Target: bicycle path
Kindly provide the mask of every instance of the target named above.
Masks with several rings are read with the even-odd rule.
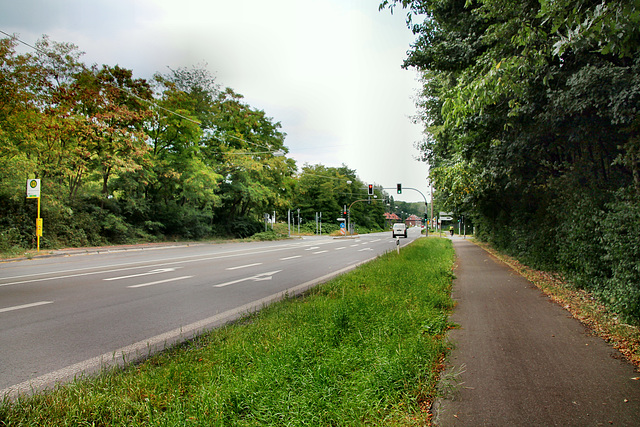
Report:
[[[451,331],[450,338],[455,345],[449,360],[450,367],[441,384],[444,395],[434,406],[434,424],[441,426],[640,426],[640,373],[613,348],[597,337],[560,306],[552,302],[530,282],[471,242],[453,238],[457,261],[452,295],[457,304],[450,319],[461,327]]]

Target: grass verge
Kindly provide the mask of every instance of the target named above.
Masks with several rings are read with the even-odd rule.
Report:
[[[209,332],[196,339],[150,358],[143,363],[58,387],[51,391],[9,401],[6,397],[0,405],[0,426],[134,425],[281,426],[347,426],[372,425],[403,426],[428,424],[430,403],[434,393],[439,367],[447,350],[445,332],[449,326],[448,315],[453,306],[450,296],[452,277],[453,249],[447,239],[420,239],[397,254],[392,252],[349,273],[311,290],[302,298],[281,301],[226,327]]]
[[[562,275],[532,269],[513,258],[497,251],[486,243],[474,242],[498,259],[508,265],[540,289],[554,301],[562,306],[567,310],[578,320],[621,352],[627,360],[634,364],[640,371],[640,328],[636,325],[632,325],[622,322],[616,314],[611,312],[596,298],[588,292],[576,288],[563,279]]]

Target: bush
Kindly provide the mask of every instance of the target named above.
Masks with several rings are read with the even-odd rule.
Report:
[[[228,223],[227,228],[228,233],[233,237],[246,238],[262,231],[265,223],[253,218],[247,217],[238,217]]]
[[[602,260],[608,264],[609,275],[604,279],[604,283],[599,292],[615,311],[621,313],[627,321],[640,321],[640,205],[633,200],[633,196],[620,192],[620,201],[607,205],[608,211],[604,217],[602,231],[601,243],[604,254]]]
[[[11,229],[0,231],[0,253],[11,255],[16,255],[24,250],[23,247],[23,240],[19,230],[15,228],[11,228]]]

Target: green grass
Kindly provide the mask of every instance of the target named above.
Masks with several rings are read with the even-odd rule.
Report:
[[[417,241],[397,254],[392,252],[349,273],[311,290],[303,297],[279,302],[234,324],[215,330],[187,343],[154,356],[142,363],[56,388],[52,391],[10,401],[6,398],[0,406],[0,426],[92,426],[116,425],[297,426],[422,425],[430,417],[425,410],[433,396],[438,368],[447,349],[445,332],[449,326],[448,314],[453,305],[450,295],[453,250],[448,239],[425,239]]]

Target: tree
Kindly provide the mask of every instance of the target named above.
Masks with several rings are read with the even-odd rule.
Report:
[[[640,151],[638,133],[640,118],[637,108],[640,98],[639,59],[640,3],[634,1],[593,2],[489,0],[475,1],[455,0],[433,1],[383,0],[381,8],[401,7],[408,11],[408,22],[418,37],[404,65],[423,71],[424,92],[420,102],[427,136],[420,146],[423,158],[431,164],[431,178],[448,210],[470,212],[481,231],[481,236],[537,265],[563,270],[580,282],[600,283],[600,289],[619,289],[620,282],[613,283],[609,264],[615,255],[597,241],[606,238],[597,223],[610,214],[619,218],[619,204],[629,204],[630,191],[640,201]],[[619,306],[640,318],[640,302],[629,300]]]
[[[263,212],[286,209],[288,205],[287,193],[291,187],[291,177],[296,166],[292,160],[277,156],[279,152],[286,154],[287,150],[284,146],[285,133],[280,132],[281,124],[273,121],[263,111],[254,109],[242,102],[243,96],[228,88],[220,94],[213,106],[214,119],[212,124],[213,130],[209,137],[204,141],[204,149],[209,159],[215,159],[219,165],[218,173],[224,177],[218,193],[223,201],[218,215],[232,219],[249,215],[260,216]]]

